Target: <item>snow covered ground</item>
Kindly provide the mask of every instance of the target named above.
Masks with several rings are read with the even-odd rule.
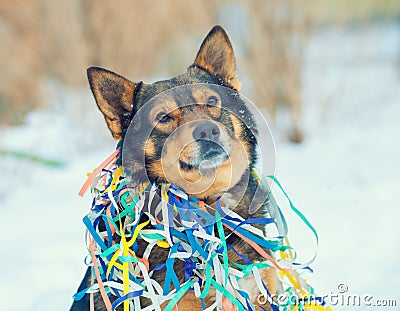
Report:
[[[400,126],[400,28],[392,23],[361,28],[320,30],[310,38],[304,66],[304,121],[307,138],[301,146],[277,141],[276,174],[295,203],[308,217],[319,233],[320,239],[319,254],[313,266],[315,273],[306,277],[320,294],[338,293],[337,284],[345,284],[349,290],[344,294],[373,296],[372,303],[378,298],[397,299],[397,306],[388,308],[367,306],[361,302],[361,306],[336,306],[335,310],[400,310],[399,271],[396,266],[400,260],[400,210],[397,205],[400,200],[399,190]],[[0,181],[0,217],[2,221],[0,290],[1,310],[32,311],[67,310],[72,302],[71,298],[84,272],[83,258],[86,254],[84,243],[84,227],[81,220],[89,209],[90,197],[80,198],[76,195],[87,173],[112,152],[114,147],[88,89],[82,94],[65,92],[64,100],[55,100],[51,109],[30,113],[24,126],[3,129],[0,135],[0,149],[24,151],[65,162],[64,168],[54,168],[2,155],[2,177]],[[290,238],[303,260],[310,259],[315,248],[312,236],[287,208],[283,207],[289,221]],[[277,194],[284,207],[285,201]]]

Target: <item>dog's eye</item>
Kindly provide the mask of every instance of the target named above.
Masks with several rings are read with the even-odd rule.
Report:
[[[218,104],[218,100],[217,97],[213,96],[210,96],[207,100],[207,106],[210,107],[216,106]]]
[[[162,123],[166,123],[172,120],[173,118],[172,116],[164,112],[161,112],[157,114],[155,118],[156,121]]]

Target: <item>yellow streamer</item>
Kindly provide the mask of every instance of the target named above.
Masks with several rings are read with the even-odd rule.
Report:
[[[123,285],[124,295],[125,295],[129,294],[130,290],[129,289],[129,263],[125,261],[124,260],[122,269],[123,275]],[[123,256],[128,256],[129,254],[129,247],[124,233],[122,229],[121,232],[121,239],[123,251]],[[123,306],[124,304],[124,311],[129,311],[129,300],[125,300]]]
[[[150,220],[149,220],[145,222],[140,224],[137,226],[131,239],[128,243],[128,247],[131,247],[133,245],[137,238],[138,234],[142,228],[149,224],[150,222]]]
[[[117,181],[118,181],[121,176],[123,172],[123,167],[119,167],[115,172],[114,176],[111,183],[110,184],[103,192],[104,193],[108,192],[108,191],[110,188],[110,186],[112,190],[115,191],[118,185]]]
[[[157,242],[157,245],[162,248],[169,248],[170,246],[168,242],[163,240],[161,240]]]
[[[120,250],[118,249],[114,254],[111,259],[108,265],[107,272],[106,271],[106,276],[108,277],[113,266],[117,267],[118,269],[122,269],[122,266],[116,262],[119,256]]]

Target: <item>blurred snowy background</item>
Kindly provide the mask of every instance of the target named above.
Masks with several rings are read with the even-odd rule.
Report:
[[[399,270],[400,254],[399,164],[400,152],[400,4],[396,1],[311,1],[306,4],[288,0],[259,2],[255,1],[186,2],[168,1],[155,5],[140,1],[107,2],[86,0],[59,2],[42,0],[28,1],[1,1],[0,8],[0,156],[2,171],[0,182],[0,215],[3,233],[0,239],[0,288],[1,310],[32,311],[67,310],[85,269],[84,224],[80,221],[90,208],[90,197],[79,198],[77,193],[87,174],[114,150],[114,144],[85,82],[85,69],[91,65],[100,65],[136,80],[143,79],[148,82],[182,72],[191,63],[203,37],[216,22],[222,24],[230,35],[238,57],[237,64],[244,94],[272,116],[276,143],[276,174],[298,208],[306,214],[320,235],[319,255],[313,265],[314,272],[306,277],[321,295],[337,292],[339,283],[348,285],[348,294],[397,300],[397,307],[337,306],[333,310],[400,310]],[[283,199],[276,193],[289,220],[290,239],[303,261],[309,259],[316,248],[311,235],[289,211]],[[298,145],[288,141],[297,126],[305,140]],[[302,107],[296,113],[300,122],[290,118],[293,107]]]

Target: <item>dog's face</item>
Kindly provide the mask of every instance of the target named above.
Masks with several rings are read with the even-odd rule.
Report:
[[[139,126],[134,132],[149,133],[144,139],[145,160],[148,176],[152,179],[160,178],[177,185],[184,189],[187,193],[203,198],[212,196],[228,190],[238,182],[251,163],[249,140],[245,140],[246,128],[236,116],[232,108],[241,104],[237,97],[232,96],[234,90],[210,84],[202,83],[182,86],[173,89],[153,98],[148,104],[144,112],[140,112],[140,124],[150,124],[151,128],[146,130],[143,126]],[[138,135],[131,135],[134,140],[138,140]],[[124,143],[129,145],[128,140]]]
[[[239,86],[235,72],[235,62],[232,47],[226,34],[221,27],[215,26],[204,41],[193,64],[186,73],[168,80],[156,82],[152,84],[134,83],[112,72],[93,67],[88,70],[90,84],[97,103],[104,116],[112,135],[119,140],[124,139],[124,158],[125,168],[140,179],[145,175],[148,180],[157,182],[164,181],[180,186],[190,195],[200,198],[208,198],[220,195],[235,186],[251,168],[255,160],[255,124],[245,103],[238,94]]]

